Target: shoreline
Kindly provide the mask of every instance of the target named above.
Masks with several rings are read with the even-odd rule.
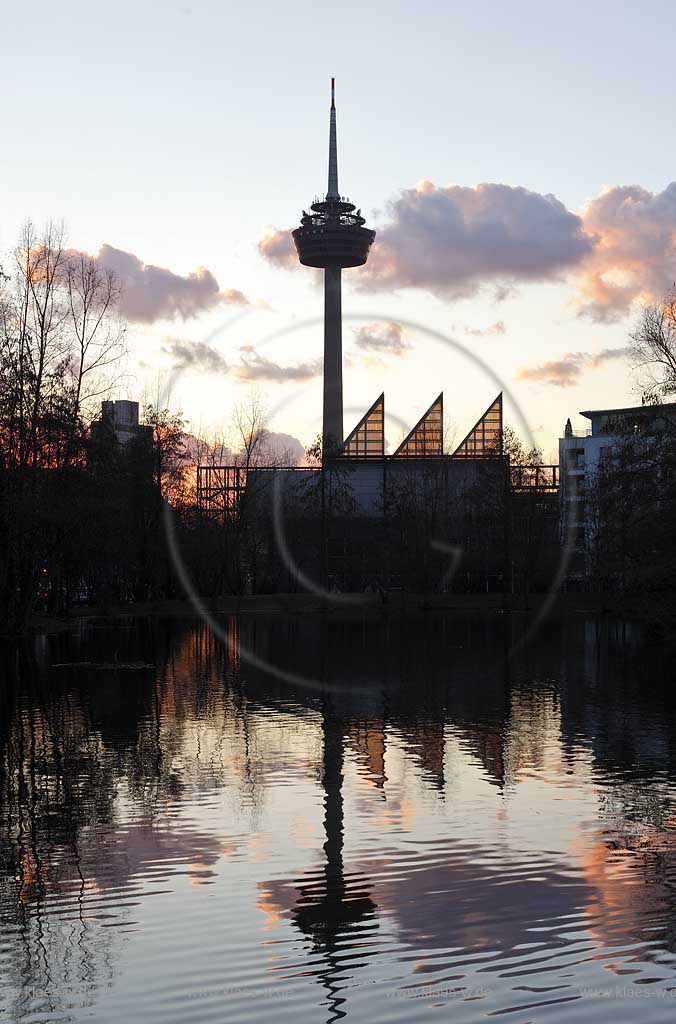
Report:
[[[204,603],[210,613],[219,615],[223,614],[329,615],[333,617],[385,617],[412,614],[419,616],[429,613],[459,614],[468,613],[488,615],[511,613],[528,615],[536,613],[552,595],[532,594],[527,602],[522,596],[495,594],[417,594],[389,593],[385,595],[360,593],[339,595],[341,600],[334,602],[312,594],[279,594],[225,597]],[[84,620],[119,619],[123,618],[200,616],[188,599],[174,599],[105,606],[80,606],[72,608],[66,616],[60,617],[38,614],[33,617],[24,636],[61,632]],[[633,615],[634,609],[621,608],[601,595],[585,593],[558,593],[554,598],[549,614],[618,614]]]

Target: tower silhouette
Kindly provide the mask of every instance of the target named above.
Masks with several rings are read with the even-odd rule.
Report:
[[[331,78],[328,186],[325,197],[312,203],[309,213],[302,211],[301,226],[292,232],[300,263],[306,266],[324,269],[324,294],[325,304],[324,327],[323,411],[322,445],[325,458],[338,453],[343,443],[342,333],[341,282],[342,269],[365,265],[376,232],[365,227],[365,221],[360,210],[338,191],[335,91],[335,79]]]

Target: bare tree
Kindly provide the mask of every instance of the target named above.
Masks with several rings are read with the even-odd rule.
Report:
[[[114,382],[104,372],[119,364],[123,351],[124,326],[115,311],[119,290],[114,274],[101,268],[92,257],[65,249],[63,226],[49,224],[39,236],[32,224],[28,223],[13,254],[13,275],[4,277],[0,306],[0,395],[2,402],[2,453],[5,466],[58,467],[78,459],[77,435],[82,440],[82,418],[91,400],[107,393]]]
[[[247,469],[261,465],[266,461],[269,433],[267,425],[267,412],[263,398],[259,389],[252,387],[245,401],[237,404],[233,414],[233,441],[236,452],[235,461]]]
[[[64,328],[67,313],[61,288],[67,258],[63,247],[63,228],[49,224],[40,238],[30,222],[24,227],[20,241],[13,254],[13,273],[5,279],[2,298],[2,353],[3,463],[9,467],[36,466],[42,462],[42,433],[50,417],[65,402],[64,385],[67,374],[68,351]]]
[[[54,594],[58,588],[54,576],[64,551],[80,528],[73,500],[83,481],[73,478],[73,470],[85,468],[87,435],[84,405],[106,391],[102,375],[121,355],[122,328],[115,319],[116,281],[92,260],[66,249],[63,226],[50,224],[39,234],[30,222],[23,229],[8,274],[0,275],[0,610],[13,631],[21,631],[36,600],[44,573],[49,573]]]
[[[83,253],[69,254],[66,266],[66,288],[72,338],[72,359],[71,366],[73,397],[73,417],[77,418],[88,403],[108,392],[114,383],[107,375],[113,366],[119,367],[126,325],[115,314],[121,288],[113,271],[101,268],[95,259]]]
[[[643,310],[637,325],[630,335],[631,343],[630,356],[644,403],[653,403],[663,401],[666,396],[676,393],[676,286],[669,290],[661,305],[647,305]]]

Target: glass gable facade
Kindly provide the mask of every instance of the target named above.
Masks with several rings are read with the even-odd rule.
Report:
[[[443,392],[438,397],[394,453],[394,458],[413,457],[438,456],[443,455]]]
[[[453,458],[472,458],[493,457],[502,454],[503,407],[502,393],[500,393],[467,436],[457,448],[453,454]]]
[[[384,392],[379,397],[344,442],[342,453],[343,457],[362,458],[381,458],[385,455],[384,446]]]

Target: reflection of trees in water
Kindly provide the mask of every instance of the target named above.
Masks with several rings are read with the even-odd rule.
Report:
[[[5,979],[17,994],[14,1016],[28,1011],[38,1001],[42,1012],[56,1012],[71,999],[76,1003],[94,1000],[96,988],[111,978],[122,931],[101,927],[103,912],[125,919],[121,897],[150,864],[190,863],[197,877],[221,856],[221,844],[211,837],[186,830],[174,835],[159,823],[165,808],[180,797],[181,783],[173,763],[184,742],[186,715],[171,712],[170,663],[158,674],[110,670],[93,674],[85,668],[44,672],[39,664],[14,652],[7,667],[7,685],[0,689],[0,864],[3,921],[15,937]],[[119,792],[134,805],[136,820],[119,835],[117,801]],[[110,641],[113,652],[129,641],[118,637]],[[101,639],[93,637],[91,646],[96,651]]]
[[[500,657],[511,641],[507,624],[425,618],[377,623],[280,618],[229,620],[230,652],[203,626],[179,622],[143,624],[118,634],[105,630],[86,636],[82,652],[66,637],[56,660],[144,659],[157,667],[137,672],[47,671],[16,658],[5,674],[13,683],[0,690],[0,864],[2,917],[17,939],[8,971],[27,1008],[30,991],[45,991],[44,1008],[57,1012],[68,998],[93,1002],[97,987],[111,977],[125,931],[101,928],[93,903],[107,897],[116,916],[115,894],[143,878],[152,862],[170,875],[182,863],[205,879],[223,851],[223,837],[170,828],[168,813],[183,801],[198,801],[223,788],[236,803],[235,814],[254,830],[278,773],[288,771],[291,755],[310,773],[320,766],[324,797],[324,840],[316,870],[285,882],[264,883],[270,900],[288,915],[322,959],[317,975],[327,991],[332,1020],[343,1015],[344,988],[357,963],[365,962],[384,906],[398,919],[402,937],[413,947],[422,934],[431,945],[480,934],[508,946],[519,930],[498,927],[486,902],[504,896],[505,920],[519,921],[519,903],[534,901],[544,915],[564,912],[573,896],[600,919],[635,936],[649,923],[660,926],[666,948],[675,950],[676,893],[671,821],[676,763],[673,699],[637,686],[641,671],[620,675],[605,635],[591,642],[583,627],[550,626],[541,644],[529,649],[507,669]],[[608,799],[602,809],[610,832],[589,855],[581,890],[564,889],[555,864],[540,887],[503,890],[491,873],[481,874],[450,853],[438,864],[409,872],[406,883],[414,898],[402,901],[399,886],[376,885],[367,863],[350,866],[343,803],[344,762],[349,752],[379,801],[387,799],[386,752],[392,736],[425,787],[442,796],[452,785],[445,758],[449,731],[500,792],[517,783],[531,767],[542,767],[545,748],[559,745],[572,770],[576,745],[585,747]],[[242,641],[261,655],[319,680],[318,689],[302,689],[256,673],[238,660],[241,627]],[[462,914],[433,926],[440,890],[448,893],[449,906],[471,884],[477,889],[471,912],[484,915],[476,932],[463,928]],[[621,857],[631,861],[650,894],[648,902],[624,898],[624,880],[608,868]],[[119,820],[131,807],[135,823],[118,834]],[[341,694],[322,689],[321,681],[346,684]],[[346,962],[345,950],[359,946],[360,958]],[[663,783],[648,782],[658,765]]]
[[[646,960],[659,959],[664,950],[676,955],[676,788],[673,775],[646,779],[618,776],[616,765],[614,775],[599,797],[600,830],[581,852],[585,878],[594,891],[587,910],[591,920],[598,923],[593,930],[604,937],[613,936],[615,942],[620,935],[627,942],[659,944],[657,953],[648,948],[643,954]]]
[[[5,851],[4,873],[8,886],[2,917],[11,921],[16,939],[9,968],[18,997],[15,1013],[25,1012],[37,998],[43,1010],[57,1011],[60,1001],[81,991],[85,1000],[95,977],[99,982],[110,975],[109,957],[113,935],[101,935],[84,914],[84,900],[94,885],[83,870],[80,837],[83,829],[94,823],[111,820],[114,795],[113,777],[103,769],[101,741],[93,734],[87,716],[73,695],[62,696],[40,681],[27,661],[16,657],[11,678],[13,703],[5,720],[0,755],[0,830]],[[48,905],[55,894],[67,895],[71,910],[66,926]]]
[[[116,946],[123,941],[123,930],[102,927],[102,914],[125,918],[120,899],[149,872],[170,875],[184,867],[195,881],[208,879],[210,869],[232,844],[187,827],[176,830],[165,813],[184,798],[195,799],[227,784],[240,792],[240,808],[254,818],[269,773],[285,763],[279,755],[275,764],[251,714],[245,687],[210,632],[173,623],[165,628],[102,634],[93,627],[81,647],[68,636],[58,638],[55,662],[135,661],[139,654],[158,665],[151,671],[91,670],[84,666],[49,671],[36,661],[12,656],[0,694],[0,904],[4,937],[16,936],[0,985],[16,993],[14,1017],[29,1011],[38,997],[41,1012],[58,1012],[71,998],[75,1004],[94,1001],[96,988],[112,977]],[[291,739],[295,723],[307,733],[303,720],[290,717],[285,736]]]
[[[590,888],[590,897],[586,907],[593,933],[607,944],[627,943],[635,947],[642,942],[648,945],[641,952],[641,959],[661,963],[665,952],[676,955],[676,821],[673,816],[661,830],[629,831],[624,823],[620,831],[605,831],[583,851],[584,878]]]
[[[643,643],[635,625],[606,619],[584,621],[580,619],[553,624],[547,630],[552,667],[543,664],[541,644],[530,659],[541,676],[551,678],[560,712],[561,747],[570,772],[581,754],[589,762],[590,778],[597,791],[600,830],[579,851],[583,876],[591,892],[586,905],[593,933],[604,944],[652,942],[676,953],[676,701],[673,660],[668,649]],[[654,955],[648,948],[640,954],[649,961]]]

